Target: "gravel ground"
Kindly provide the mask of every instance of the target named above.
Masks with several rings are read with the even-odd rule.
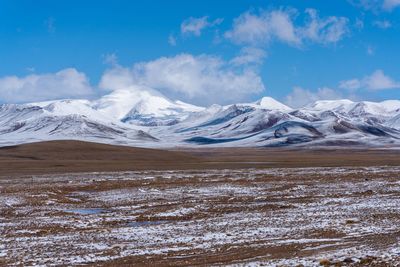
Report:
[[[351,167],[333,168],[287,168],[220,170],[152,171],[62,174],[20,177],[0,180],[0,265],[70,265],[89,264],[118,266],[122,264],[168,266],[203,265],[264,266],[400,266],[400,167]]]

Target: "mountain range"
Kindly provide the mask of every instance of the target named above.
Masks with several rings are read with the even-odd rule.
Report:
[[[345,147],[349,146],[376,147],[396,147],[400,145],[400,100],[391,100],[376,102],[341,100],[319,101],[297,109],[289,107],[269,97],[265,97],[256,102],[235,104],[223,106],[215,105],[206,108],[168,99],[160,93],[147,87],[136,86],[115,91],[96,100],[61,100],[22,104],[0,104],[0,145],[4,146],[32,142],[52,140],[78,140],[143,147],[183,147],[187,146],[266,147]]]

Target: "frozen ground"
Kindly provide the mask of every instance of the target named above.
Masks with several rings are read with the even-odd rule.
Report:
[[[0,180],[0,265],[66,265],[96,263],[100,264],[183,265],[224,265],[309,266],[317,266],[321,264],[341,266],[400,266],[400,167],[370,167],[366,168],[305,168],[181,171],[153,171],[106,173],[88,173],[25,177]]]

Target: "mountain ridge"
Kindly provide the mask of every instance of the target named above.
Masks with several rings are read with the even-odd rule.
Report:
[[[0,146],[48,140],[71,140],[92,141],[100,143],[147,147],[182,147],[201,146],[276,147],[291,146],[295,147],[352,146],[375,147],[398,147],[400,143],[400,100],[388,100],[380,102],[341,100],[320,100],[298,109],[289,107],[270,97],[264,97],[252,103],[239,103],[225,106],[213,105],[207,108],[196,106],[177,100],[171,100],[154,90],[140,86],[114,91],[96,100],[68,99],[22,104],[0,104]]]

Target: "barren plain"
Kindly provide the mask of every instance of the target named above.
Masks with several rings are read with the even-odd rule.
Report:
[[[65,141],[32,144],[0,149],[0,265],[24,265],[185,266],[208,265],[257,266],[400,266],[400,161],[398,152],[390,150],[324,150],[214,149],[161,151]]]

